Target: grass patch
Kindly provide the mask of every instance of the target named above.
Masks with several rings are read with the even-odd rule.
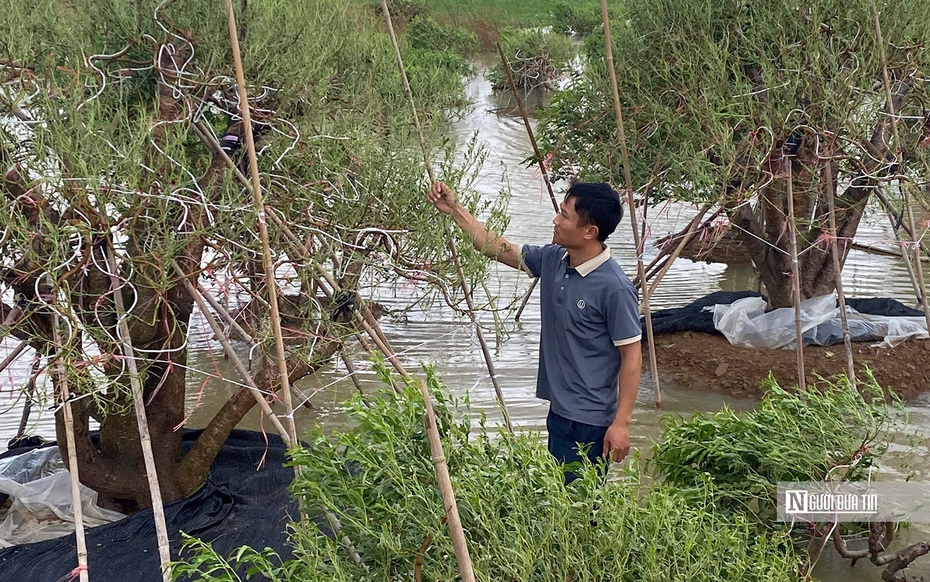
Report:
[[[618,479],[604,483],[592,465],[574,469],[583,477],[565,487],[561,470],[535,435],[490,434],[482,418],[476,428],[458,409],[429,369],[427,374],[459,509],[478,580],[555,582],[607,580],[642,581],[760,581],[795,580],[804,555],[792,541],[806,532],[787,533],[735,504],[720,504],[717,489],[739,481],[751,489],[752,481],[783,477],[778,467],[791,464],[796,479],[822,477],[827,468],[843,463],[883,434],[887,409],[879,398],[868,403],[845,383],[827,384],[820,390],[791,395],[773,384],[774,396],[762,402],[758,411],[737,415],[727,410],[716,415],[698,415],[693,421],[670,421],[656,452],[661,483],[643,479],[635,457]],[[424,404],[413,382],[402,395],[365,404],[358,397],[348,403],[351,428],[329,435],[317,430],[309,436],[310,445],[295,452],[293,460],[303,471],[291,486],[306,515],[319,518],[290,526],[294,557],[284,562],[271,551],[238,550],[229,560],[215,554],[209,544],[189,537],[186,543],[188,561],[177,566],[175,576],[190,575],[205,582],[231,579],[216,573],[238,569],[264,573],[271,581],[457,580],[457,570],[423,424]],[[328,512],[339,517],[341,529],[361,561],[317,525]],[[745,457],[775,471],[740,465]],[[673,449],[683,449],[687,458],[673,458]]]

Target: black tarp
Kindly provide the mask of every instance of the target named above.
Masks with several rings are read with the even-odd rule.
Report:
[[[300,519],[296,501],[288,494],[287,488],[294,476],[293,468],[284,467],[286,447],[277,435],[267,435],[268,445],[260,432],[235,430],[211,466],[210,476],[204,485],[188,498],[165,506],[172,558],[177,560],[181,542],[180,530],[213,544],[214,549],[224,556],[241,545],[275,549],[285,559],[291,556],[285,533],[288,523]],[[149,509],[113,523],[86,530],[89,578],[94,582],[162,582],[153,515]],[[60,538],[0,550],[0,582],[66,582],[77,564],[74,534]],[[186,450],[199,435],[201,431],[186,431],[183,437]],[[17,454],[29,449],[14,449],[3,455]],[[255,468],[264,455],[264,465],[259,471]]]
[[[728,304],[747,297],[765,297],[752,291],[734,292],[719,291],[703,297],[684,307],[658,310],[652,313],[653,333],[657,334],[690,331],[720,335],[714,326],[712,311],[705,311],[704,308],[719,304]],[[846,298],[846,304],[862,314],[898,317],[903,316],[923,316],[923,312],[906,306],[898,301],[886,298]],[[842,342],[842,333],[830,334],[831,341],[824,339],[824,345]],[[861,334],[865,341],[874,341],[880,339]],[[645,331],[643,335],[645,342]]]

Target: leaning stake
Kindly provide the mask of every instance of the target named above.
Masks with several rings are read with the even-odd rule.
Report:
[[[172,261],[172,267],[179,276],[188,292],[197,304],[199,309],[223,347],[225,352],[241,377],[247,388],[253,396],[264,414],[270,421],[278,432],[289,449],[297,445],[297,441],[291,441],[289,433],[274,414],[264,396],[231,345],[222,328],[210,312],[203,298],[180,267],[176,261]]]
[[[790,156],[783,154],[786,174],[786,184],[789,225],[788,229],[790,254],[793,298],[795,314],[796,344],[797,365],[799,386],[803,390],[806,386],[803,351],[803,337],[801,311],[800,275],[799,270],[796,225],[793,196],[793,176]]]
[[[426,410],[424,421],[426,425],[432,459],[444,504],[446,519],[450,532],[462,582],[474,582],[475,578],[466,539],[457,508],[455,496],[441,442],[435,415],[432,405],[430,393],[424,380],[420,378],[419,383]]]
[[[632,179],[626,142],[624,126],[616,75],[612,52],[612,45],[607,6],[606,0],[601,0],[602,16],[605,38],[606,57],[612,89],[614,106],[623,166],[628,205],[637,256],[637,269],[638,277],[641,282],[646,282],[643,258],[643,245],[637,225],[637,214],[633,194]],[[661,407],[661,396],[651,314],[649,300],[650,293],[647,285],[642,284],[642,307],[645,319],[652,377],[655,388],[655,407]]]
[[[538,147],[533,130],[528,118],[525,107],[521,98],[507,59],[499,39],[496,44],[504,70],[519,110],[545,184],[555,213],[559,213],[559,206],[555,197],[547,169]],[[519,321],[522,314],[538,282],[538,278],[534,278],[533,282],[526,292],[521,304],[514,317],[515,321]]]
[[[247,145],[252,183],[253,204],[257,215],[259,230],[263,251],[263,264],[269,300],[271,322],[274,335],[279,374],[286,414],[289,439],[292,446],[296,446],[297,438],[286,358],[277,300],[277,289],[270,246],[256,153],[249,106],[238,39],[238,32],[231,0],[225,0],[225,7],[228,17],[229,31],[238,88],[240,107]],[[295,465],[295,472],[299,472],[299,466]]]
[[[171,582],[170,549],[163,504],[152,447],[145,408],[143,388],[140,381],[122,296],[121,282],[117,274],[118,270],[112,241],[108,240],[106,251],[114,303],[118,320],[118,332],[123,354],[127,363],[134,408],[143,455],[144,463],[149,486],[160,559],[164,581]]]
[[[468,287],[457,251],[450,236],[448,246],[458,275],[470,316],[475,328],[476,333],[495,392],[503,414],[505,423],[509,431],[514,432],[508,409],[499,383],[494,365],[481,327],[474,314],[475,309],[471,291]],[[395,54],[396,63],[401,76],[404,93],[410,104],[413,116],[414,124],[418,134],[425,165],[431,186],[435,181],[429,158],[428,149],[419,119],[395,34],[386,0],[380,0],[383,14]]]
[[[907,212],[912,248],[914,254],[916,278],[912,278],[918,298],[922,305],[929,332],[930,330],[930,311],[924,279],[922,263],[920,259],[920,247],[913,210],[910,200],[908,187],[905,183],[901,189],[903,197],[903,203]],[[892,94],[883,37],[880,25],[878,12],[874,0],[871,3],[871,7],[882,64],[883,80],[896,150],[901,151],[902,146],[899,135],[896,112]],[[903,169],[904,161],[903,157],[899,157],[896,151],[895,158]],[[906,255],[902,247],[902,255]]]
[[[70,391],[64,366],[60,359],[59,352],[55,368],[61,393],[66,440],[66,445],[69,459],[68,468],[70,475],[71,493],[77,551],[78,566],[70,575],[72,581],[78,575],[81,582],[88,582],[87,551],[85,536],[79,477],[78,460],[75,446],[74,425],[70,397]],[[53,316],[53,340],[57,350],[61,350],[61,345],[58,327],[59,323],[59,317],[56,309]]]
[[[850,334],[846,309],[846,304],[842,280],[842,267],[838,242],[838,234],[836,222],[834,187],[832,172],[832,156],[827,159],[825,169],[826,191],[828,205],[829,223],[835,280],[835,286],[837,290],[845,352],[847,361],[847,377],[851,385],[855,390],[856,384],[855,368],[852,351]],[[846,243],[844,239],[844,256],[846,248]]]

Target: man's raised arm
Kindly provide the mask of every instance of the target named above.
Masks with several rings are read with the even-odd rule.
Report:
[[[475,248],[487,256],[516,269],[520,268],[520,259],[517,247],[487,227],[458,202],[457,196],[453,189],[442,182],[438,181],[432,185],[428,194],[428,199],[439,211],[452,217],[454,221],[464,232],[468,233]]]

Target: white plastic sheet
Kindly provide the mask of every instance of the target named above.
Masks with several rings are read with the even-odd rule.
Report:
[[[65,468],[57,446],[33,450],[10,458],[0,459],[0,491],[10,496],[12,504],[0,525],[0,547],[5,547],[56,538],[74,532],[74,520],[70,481],[70,475]],[[97,507],[97,493],[81,485],[81,499],[85,527],[92,527],[119,520],[126,516],[117,512]]]
[[[794,348],[796,342],[795,311],[794,307],[776,309],[766,313],[766,301],[758,297],[749,297],[726,305],[718,304],[713,306],[714,325],[734,346],[761,349]],[[847,306],[847,316],[852,340],[876,342],[875,346],[892,347],[910,338],[928,338],[926,321],[925,317],[897,317],[862,314]],[[836,293],[830,295],[812,298],[801,302],[801,324],[804,344],[828,345],[842,341],[841,322]]]

